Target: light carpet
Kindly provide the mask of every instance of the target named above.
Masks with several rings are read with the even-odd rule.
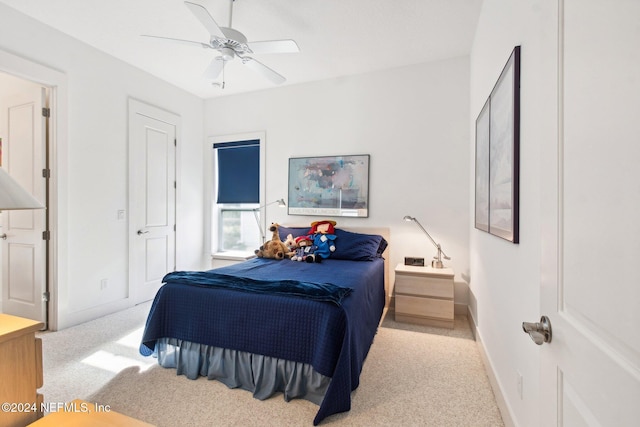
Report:
[[[190,426],[311,426],[319,406],[305,400],[285,401],[280,393],[264,401],[254,399],[251,393],[240,389],[230,389],[221,383],[203,378],[192,380],[176,375],[175,369],[166,369],[159,366],[154,358],[140,356],[138,348],[150,303],[145,303],[127,310],[57,332],[45,332],[38,334],[43,340],[44,387],[40,389],[46,402],[61,403],[78,398],[108,406],[113,410],[161,427]],[[376,336],[361,373],[359,388],[352,393],[351,411],[327,417],[320,425],[359,426],[451,426],[498,427],[503,425],[479,352],[464,316],[457,317],[454,330],[397,323],[386,316]]]

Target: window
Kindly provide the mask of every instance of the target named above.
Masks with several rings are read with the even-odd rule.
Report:
[[[219,243],[219,251],[231,251],[250,252],[256,249],[260,246],[260,233],[256,218],[257,213],[253,210],[239,205],[236,207],[229,207],[223,206],[219,208],[219,217],[220,221],[219,234],[220,238]]]
[[[258,224],[260,213],[257,209],[260,204],[264,181],[261,177],[261,173],[264,169],[264,138],[260,133],[235,137],[217,137],[211,139],[213,152],[213,165],[211,201],[211,211],[212,237],[211,244],[212,252],[242,252],[251,253],[261,245],[260,230]]]

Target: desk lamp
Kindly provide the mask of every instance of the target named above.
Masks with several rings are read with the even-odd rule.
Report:
[[[452,259],[446,255],[442,250],[440,244],[436,243],[434,239],[431,236],[418,221],[416,218],[407,215],[404,218],[405,221],[410,221],[415,222],[420,229],[424,232],[433,244],[437,249],[437,254],[432,262],[432,268],[443,268],[444,266],[442,260],[443,256],[447,260]]]

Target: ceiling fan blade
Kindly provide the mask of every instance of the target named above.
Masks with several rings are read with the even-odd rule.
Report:
[[[203,74],[203,78],[214,80],[218,77],[223,69],[225,61],[220,57],[216,57],[211,61],[209,65],[205,70]]]
[[[204,48],[213,48],[208,44],[204,43],[195,41],[180,39],[165,37],[160,36],[148,35],[143,34],[142,37],[146,37],[154,39],[167,40],[173,42],[175,42],[189,45],[194,46],[198,46]]]
[[[280,84],[286,81],[286,78],[276,72],[258,61],[252,58],[248,57],[242,57],[242,63],[254,71],[262,75],[269,80],[276,84]]]
[[[300,50],[296,42],[290,39],[284,40],[261,41],[253,42],[248,42],[247,44],[253,53],[258,54],[281,53],[298,53]]]
[[[206,9],[201,5],[186,1],[184,3],[195,16],[204,26],[211,35],[219,38],[226,39],[226,37],[216,22]]]

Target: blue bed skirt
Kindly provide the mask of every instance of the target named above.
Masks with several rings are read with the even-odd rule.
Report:
[[[193,381],[202,375],[210,380],[218,380],[230,388],[239,388],[252,392],[254,397],[260,400],[266,399],[277,393],[282,393],[286,402],[296,398],[303,398],[320,406],[331,379],[318,373],[308,364],[284,360],[255,354],[169,338],[164,338],[157,341],[156,350],[159,364],[166,368],[175,368],[178,375],[184,375]]]

